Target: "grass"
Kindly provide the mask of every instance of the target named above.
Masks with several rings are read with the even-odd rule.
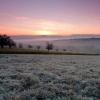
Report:
[[[2,48],[4,49],[0,49],[0,54],[43,54],[47,55],[45,54],[49,55],[47,54],[60,55],[100,55],[96,53],[85,53],[71,52],[64,52],[56,51],[52,51],[38,50],[29,49],[17,48],[11,48],[13,49],[6,48]]]
[[[89,56],[63,55],[42,55],[22,54],[24,55],[18,54],[11,54],[13,55],[7,54],[1,54],[0,57],[0,100],[100,100],[100,56]]]

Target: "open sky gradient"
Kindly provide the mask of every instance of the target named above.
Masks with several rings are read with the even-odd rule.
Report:
[[[100,34],[100,0],[0,0],[0,34],[17,35],[63,35],[82,34]]]

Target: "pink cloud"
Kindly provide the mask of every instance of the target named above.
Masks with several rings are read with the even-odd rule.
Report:
[[[15,19],[22,20],[26,20],[30,18],[23,16],[22,16],[15,16]]]
[[[31,18],[24,16],[19,16],[6,13],[0,13],[0,17],[9,18],[19,20],[29,20]]]

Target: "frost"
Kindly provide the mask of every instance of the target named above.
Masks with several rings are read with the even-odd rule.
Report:
[[[17,55],[13,54],[11,55],[7,54],[3,55],[4,54],[0,55],[0,100],[100,100],[100,56],[94,56],[68,55]]]

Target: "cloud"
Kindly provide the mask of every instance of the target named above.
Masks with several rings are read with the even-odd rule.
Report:
[[[7,13],[0,13],[0,15],[1,17],[10,18],[18,20],[27,20],[31,18],[24,16],[19,16]]]
[[[30,18],[23,16],[15,16],[15,19],[20,20],[28,20]]]

